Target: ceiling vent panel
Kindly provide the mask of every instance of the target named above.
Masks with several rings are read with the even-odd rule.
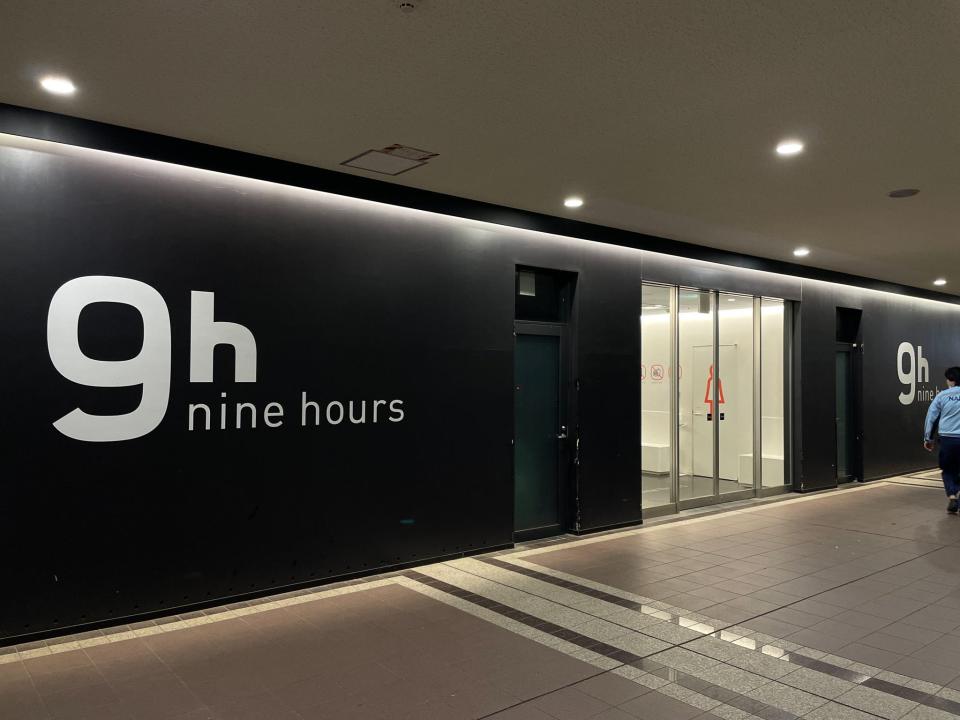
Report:
[[[379,150],[369,150],[340,164],[349,167],[394,176],[425,165],[429,159],[436,157],[439,154],[398,144],[394,144]]]

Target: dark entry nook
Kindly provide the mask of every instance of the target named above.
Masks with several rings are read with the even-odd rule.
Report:
[[[566,529],[566,510],[570,504],[567,494],[568,480],[571,469],[568,449],[571,441],[570,397],[569,329],[574,281],[573,276],[552,271],[521,268],[516,272],[516,306],[514,366],[514,536],[515,540],[526,540],[556,534]]]

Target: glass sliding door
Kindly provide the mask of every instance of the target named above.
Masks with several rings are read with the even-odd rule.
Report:
[[[674,422],[673,417],[674,395],[674,356],[675,351],[674,304],[675,288],[649,284],[642,286],[642,308],[640,320],[640,348],[642,504],[644,512],[657,508],[671,508],[677,502],[674,481]]]
[[[677,326],[678,330],[678,437],[679,441],[678,498],[679,502],[713,497],[717,494],[715,471],[715,455],[716,443],[713,407],[714,397],[714,352],[716,341],[716,294],[706,291],[680,288],[678,296]]]
[[[754,297],[720,293],[718,299],[718,338],[716,415],[719,434],[718,470],[720,494],[746,492],[752,493],[754,485],[754,361],[755,348]]]
[[[680,509],[783,491],[791,481],[789,469],[790,346],[789,303],[779,300],[716,291],[643,284],[640,324],[641,451],[643,508],[655,515]]]

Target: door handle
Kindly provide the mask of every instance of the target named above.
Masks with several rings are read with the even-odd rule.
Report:
[[[565,425],[561,425],[559,434],[555,435],[557,439],[568,439],[567,427]]]

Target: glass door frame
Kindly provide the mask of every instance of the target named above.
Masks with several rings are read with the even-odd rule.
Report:
[[[713,436],[712,450],[713,454],[713,491],[711,495],[677,501],[677,510],[682,510],[755,497],[760,479],[758,451],[760,447],[759,438],[760,425],[755,408],[758,399],[759,351],[760,318],[758,310],[759,298],[737,293],[728,293],[717,290],[697,290],[710,293],[713,311],[711,319],[712,327],[712,361],[714,382],[711,383],[712,430]],[[751,431],[753,458],[753,475],[751,488],[727,493],[720,493],[721,451],[721,383],[724,371],[720,361],[720,303],[721,295],[738,295],[742,297],[752,297],[752,329],[753,347],[751,356],[753,385],[753,402],[751,406]],[[676,454],[679,465],[679,445]],[[679,334],[677,338],[679,358]]]
[[[784,481],[782,485],[764,488],[762,481],[762,331],[762,311],[764,296],[753,296],[742,293],[732,293],[715,289],[707,290],[655,283],[642,283],[646,285],[664,287],[670,290],[670,321],[669,366],[673,371],[668,373],[671,452],[670,487],[670,503],[642,509],[643,518],[652,518],[675,513],[682,510],[757,497],[764,497],[788,492],[792,487],[792,438],[791,425],[793,376],[793,301],[775,298],[783,303],[783,455]],[[679,296],[680,290],[695,290],[709,293],[714,310],[712,319],[712,355],[714,375],[719,380],[711,384],[712,408],[719,408],[721,368],[720,363],[720,295],[738,295],[752,300],[752,402],[750,406],[752,414],[752,487],[728,493],[720,493],[720,413],[715,411],[713,421],[713,493],[707,496],[683,500],[679,499],[680,457],[680,392],[678,363],[680,355]]]
[[[652,282],[644,282],[641,286],[650,286],[663,288],[669,291],[668,310],[668,321],[669,335],[666,378],[668,385],[669,438],[670,442],[669,502],[649,508],[641,506],[641,518],[651,518],[674,514],[678,511],[679,475],[679,385],[678,369],[679,351],[679,286]],[[640,394],[638,402],[641,409],[640,416],[642,422],[642,402],[643,384],[640,382]],[[639,341],[643,343],[642,323],[641,319]],[[637,438],[641,445],[641,459],[643,454],[642,438]],[[641,484],[643,480],[641,468]]]
[[[755,363],[762,362],[761,344],[762,338],[761,334],[763,299],[775,300],[783,304],[782,346],[783,360],[782,398],[783,418],[782,454],[783,458],[783,484],[769,487],[763,487],[762,468],[762,452],[754,452],[754,472],[756,497],[766,497],[780,494],[793,490],[793,392],[794,370],[794,301],[763,296],[755,299],[761,321],[760,325],[755,325],[756,338],[755,353]],[[755,449],[762,450],[762,369],[755,372],[755,420],[757,424],[755,432]],[[756,368],[762,368],[760,364],[755,364]]]

